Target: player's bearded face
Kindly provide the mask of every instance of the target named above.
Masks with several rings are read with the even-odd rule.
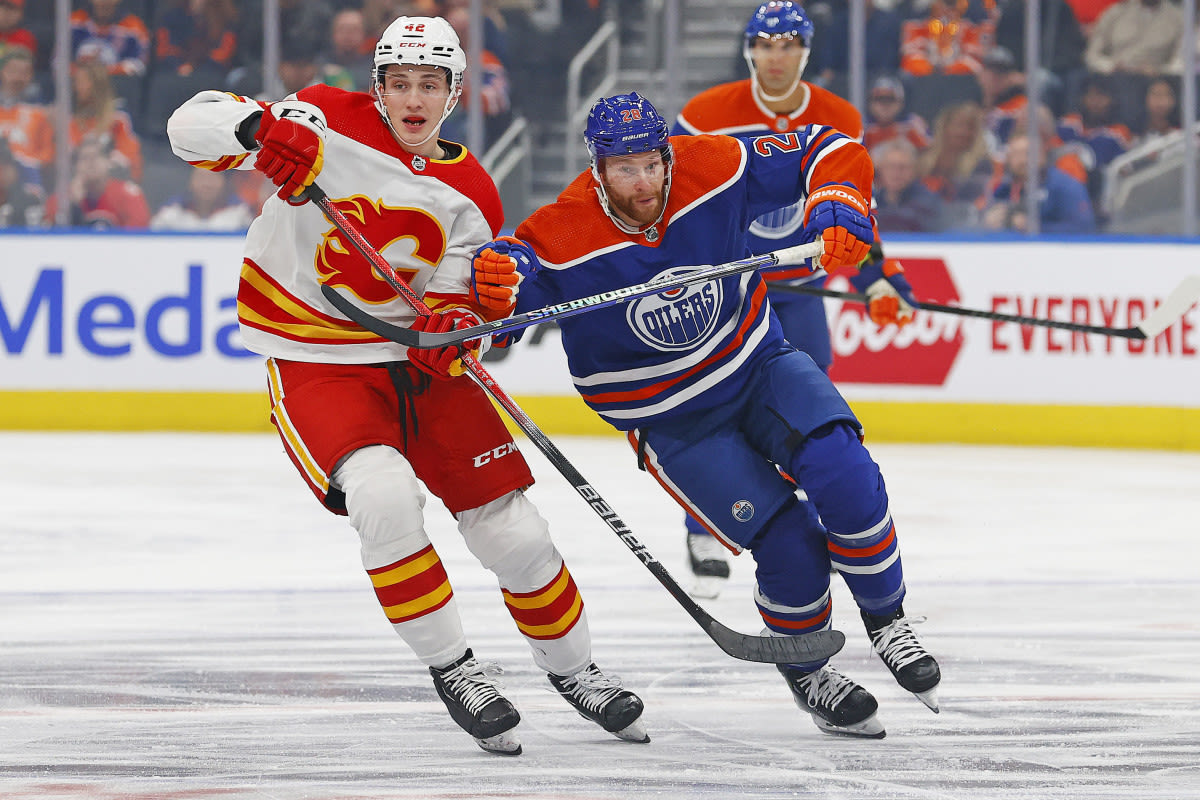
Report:
[[[788,90],[795,80],[806,51],[801,40],[793,37],[778,37],[767,39],[759,39],[754,42],[751,52],[754,61],[757,80],[763,89],[769,94],[778,94]]]
[[[611,210],[626,223],[636,227],[641,227],[655,222],[661,213],[665,202],[665,189],[666,167],[660,151],[623,156],[611,156],[604,159],[602,175]]]

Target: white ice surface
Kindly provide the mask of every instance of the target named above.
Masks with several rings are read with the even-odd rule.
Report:
[[[421,666],[389,628],[359,567],[356,536],[344,520],[321,511],[271,436],[0,433],[0,799],[342,800],[352,798],[536,798],[540,800],[766,798],[916,798],[1184,800],[1200,796],[1200,454],[1055,449],[874,445],[891,493],[909,586],[907,612],[929,617],[917,631],[943,667],[940,716],[901,691],[870,652],[847,591],[835,578],[835,625],[849,637],[835,664],[878,696],[886,740],[860,741],[822,735],[794,705],[774,668],[725,657],[528,441],[521,445],[539,480],[533,492],[586,599],[598,663],[644,697],[651,745],[623,744],[578,717],[550,691],[504,611],[492,576],[470,558],[440,503],[428,504],[430,532],[448,568],[476,654],[504,664],[507,692],[522,711],[523,756],[508,759],[483,753],[449,720]],[[555,442],[669,570],[684,580],[680,513],[643,472],[622,439],[561,439]],[[750,597],[753,563],[743,555],[723,596],[704,605],[722,622],[749,633],[761,629]]]

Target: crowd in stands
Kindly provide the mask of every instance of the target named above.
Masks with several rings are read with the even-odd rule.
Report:
[[[63,197],[58,194],[59,143],[53,94],[54,2],[0,0],[0,227],[44,227],[58,223],[84,227],[200,231],[245,230],[271,188],[253,171],[222,175],[189,168],[170,155],[165,136],[165,120],[178,105],[200,89],[222,89],[262,99],[276,99],[319,82],[354,91],[368,90],[374,43],[389,23],[402,14],[446,16],[467,45],[466,0],[280,0],[280,54],[274,85],[263,79],[263,0],[74,0],[70,20],[70,114],[67,130],[69,177]],[[494,0],[487,0],[480,91],[488,141],[501,133],[512,116],[506,65],[505,20]],[[465,113],[458,111],[444,133],[465,139]]]
[[[1026,133],[1028,114],[1025,38],[1027,3],[1022,0],[868,0],[865,32],[869,86],[864,141],[875,160],[880,229],[909,232],[1030,230],[1024,189],[1034,175],[1040,190],[1038,230],[1047,233],[1088,233],[1103,229],[1107,222],[1103,199],[1106,166],[1138,146],[1180,131],[1179,102],[1185,47],[1198,45],[1182,41],[1183,11],[1175,0],[1041,0],[1036,144],[1032,153]],[[811,0],[806,6],[817,28],[809,79],[844,92],[845,46],[849,5],[845,0]]]
[[[876,162],[880,225],[884,231],[1026,230],[1024,193],[1028,175],[1038,175],[1042,231],[1085,233],[1105,228],[1103,201],[1105,167],[1143,143],[1162,139],[1180,130],[1179,97],[1185,47],[1180,0],[1042,0],[1037,152],[1029,153],[1024,42],[1025,0],[867,0],[865,35],[869,85],[864,142]],[[253,171],[215,179],[199,178],[166,151],[164,122],[173,109],[199,89],[216,88],[271,100],[318,82],[353,90],[367,90],[374,41],[399,14],[439,14],[448,19],[469,48],[467,0],[279,0],[281,49],[278,73],[264,87],[262,0],[75,0],[70,20],[70,118],[66,139],[73,172],[65,198],[55,197],[58,139],[53,102],[53,2],[0,1],[0,226],[68,224],[194,230],[242,230],[266,197],[262,182]],[[516,0],[486,0],[479,74],[468,72],[467,81],[478,81],[487,143],[499,136],[530,92],[552,98],[566,58],[581,44],[564,30],[547,48],[531,48],[520,34],[531,30]],[[851,5],[847,0],[809,0],[804,5],[817,30],[805,79],[846,95]],[[561,0],[565,20],[598,19],[606,0]],[[468,111],[466,96],[442,134],[465,142]]]

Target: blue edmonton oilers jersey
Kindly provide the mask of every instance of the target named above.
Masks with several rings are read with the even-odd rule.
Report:
[[[744,142],[727,136],[673,136],[674,166],[667,208],[652,232],[626,233],[616,227],[600,206],[591,172],[582,173],[554,203],[539,210],[517,228],[516,236],[530,243],[543,264],[521,284],[516,313],[648,281],[701,265],[725,263],[747,257],[746,230],[751,220],[766,210],[788,204],[824,183],[846,182],[870,187],[871,163],[862,145],[826,126],[812,126]],[[649,422],[724,404],[739,394],[756,362],[788,346],[767,301],[765,284],[755,270],[711,282],[670,291],[561,320],[562,339],[574,385],[588,405],[619,430],[630,430]]]

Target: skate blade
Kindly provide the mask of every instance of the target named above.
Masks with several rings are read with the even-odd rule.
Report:
[[[714,576],[695,576],[692,584],[688,591],[689,595],[698,599],[717,599],[726,584],[728,579]]]
[[[923,692],[913,692],[914,696],[922,702],[927,707],[935,713],[940,713],[939,702],[936,686]]]
[[[614,736],[625,741],[637,743],[650,743],[650,738],[641,720],[639,719],[619,731],[612,732]]]
[[[881,739],[886,737],[886,731],[874,714],[861,722],[845,726],[835,725],[813,714],[813,719],[817,726],[822,732],[834,735],[842,735],[863,738]]]
[[[501,755],[515,756],[522,754],[522,746],[514,731],[509,730],[491,737],[475,739],[476,743],[485,751]]]

